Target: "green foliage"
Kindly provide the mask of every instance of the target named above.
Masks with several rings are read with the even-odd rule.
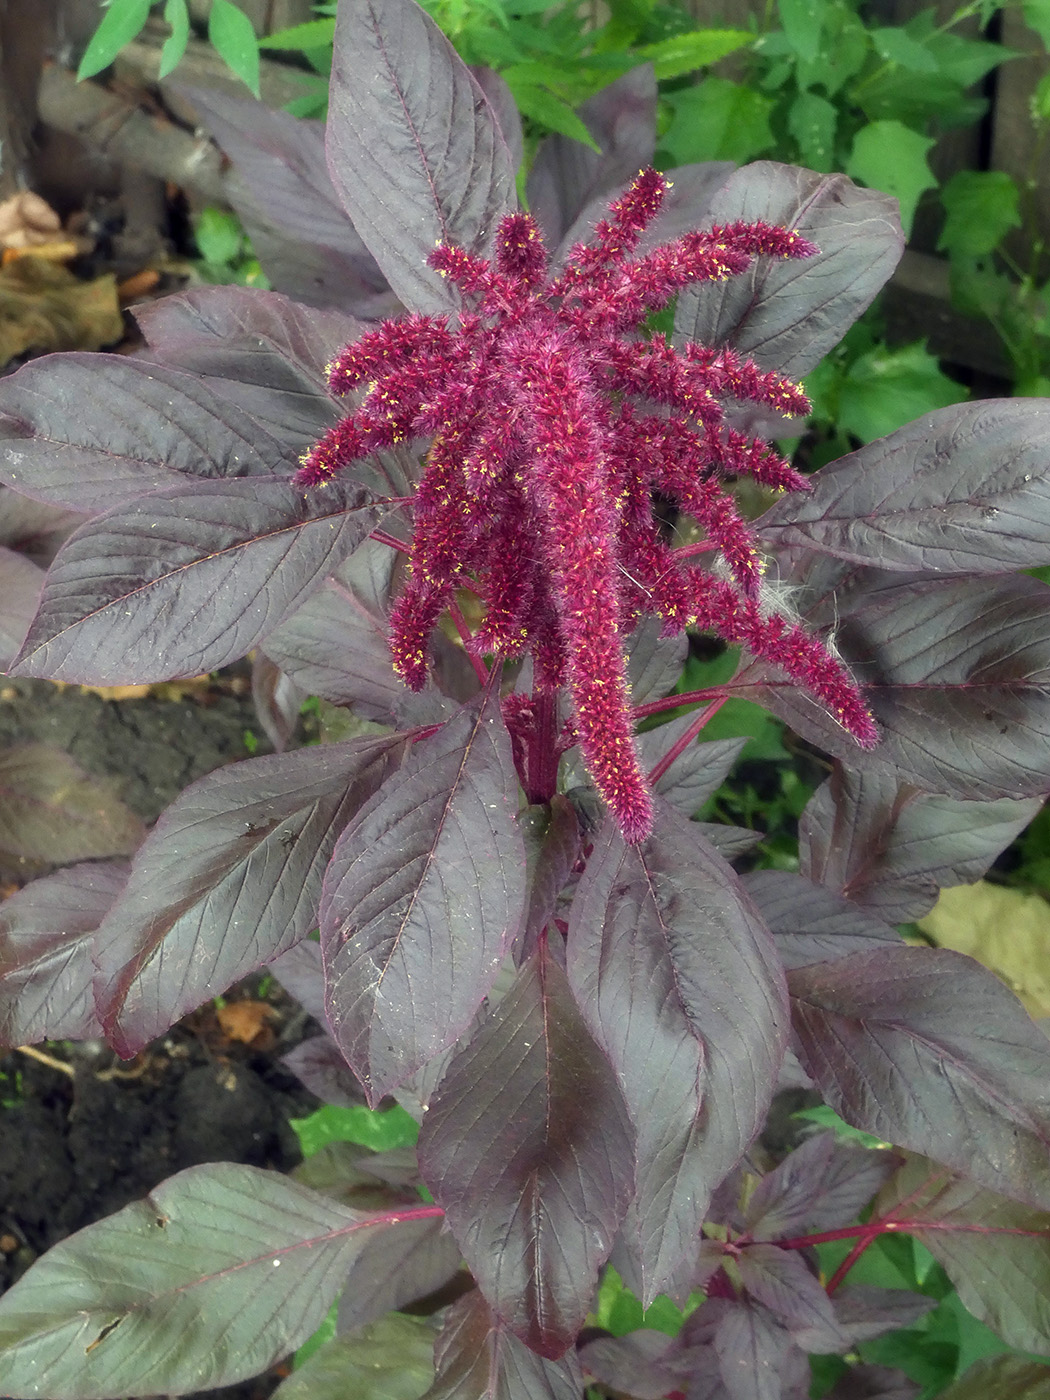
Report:
[[[171,27],[171,33],[162,46],[158,76],[159,80],[165,78],[175,69],[185,53],[190,33],[190,18],[186,0],[166,0],[164,11],[164,19]]]
[[[111,0],[97,29],[88,44],[78,69],[78,79],[83,79],[94,75],[110,65],[121,49],[135,38],[147,22],[152,0]]]
[[[953,257],[972,258],[991,253],[1011,230],[1021,226],[1019,191],[1012,177],[1004,171],[962,171],[955,174],[942,189],[946,218],[938,246]]]
[[[924,136],[897,120],[880,120],[869,123],[857,132],[845,168],[847,173],[868,186],[880,189],[896,197],[900,204],[901,221],[906,233],[910,231],[919,199],[924,191],[936,186],[936,179],[925,158],[934,143],[933,138]]]
[[[205,280],[216,283],[251,286],[265,289],[268,285],[240,221],[232,212],[209,206],[202,210],[195,223],[194,234],[201,261],[198,265],[199,272]]]
[[[311,1157],[331,1142],[350,1142],[378,1152],[415,1145],[420,1125],[398,1104],[388,1109],[371,1110],[362,1105],[347,1107],[325,1105],[303,1119],[291,1119],[291,1124],[298,1137],[303,1157]]]
[[[255,96],[259,98],[259,49],[254,30],[248,17],[230,0],[212,0],[208,31],[210,42],[227,65],[249,88]]]

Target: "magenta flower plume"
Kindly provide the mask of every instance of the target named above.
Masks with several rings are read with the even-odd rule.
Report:
[[[644,613],[661,616],[668,634],[695,626],[743,644],[808,688],[863,747],[876,743],[877,730],[849,673],[821,643],[768,605],[762,580],[763,562],[750,530],[722,483],[743,473],[779,490],[805,490],[806,482],[770,446],[727,427],[725,401],[744,400],[796,416],[809,410],[800,387],[725,348],[673,347],[662,337],[643,338],[638,327],[685,286],[741,274],[755,257],[805,258],[818,251],[796,232],[758,222],[692,232],[639,256],[638,240],[660,210],[669,182],[647,169],[610,208],[589,242],[574,246],[563,271],[551,277],[539,228],[527,213],[509,214],[498,226],[492,260],[441,244],[428,261],[457,287],[464,305],[458,319],[414,314],[382,324],[346,348],[330,368],[330,385],[339,394],[367,384],[363,403],[304,457],[297,483],[314,487],[373,451],[412,439],[432,440],[413,505],[412,569],[390,619],[393,666],[410,687],[424,685],[430,634],[458,588],[467,582],[486,600],[485,618],[470,644],[478,653],[510,658],[533,653],[538,687],[567,687],[582,755],[595,784],[630,842],[645,839],[654,820],[651,795],[635,749],[623,640]],[[723,563],[716,573],[686,562],[664,541],[651,503],[657,493],[697,519]]]

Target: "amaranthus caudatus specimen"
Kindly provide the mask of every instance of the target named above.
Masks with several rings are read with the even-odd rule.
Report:
[[[374,450],[414,438],[432,438],[415,501],[410,577],[392,612],[391,645],[395,670],[413,690],[425,684],[429,635],[460,586],[478,590],[487,610],[469,644],[476,653],[512,659],[531,651],[539,691],[567,687],[585,764],[628,841],[643,840],[652,826],[652,796],[636,755],[623,640],[644,614],[661,617],[666,635],[693,627],[743,645],[812,691],[864,748],[875,744],[878,731],[850,675],[819,641],[771,606],[762,585],[763,560],[723,483],[745,473],[778,490],[805,490],[807,482],[764,442],[743,436],[725,423],[725,399],[747,400],[793,416],[809,411],[800,387],[725,348],[673,347],[663,337],[638,334],[644,319],[688,285],[743,273],[755,256],[808,257],[819,251],[796,232],[761,223],[740,223],[690,233],[637,257],[638,240],[659,211],[670,182],[652,169],[641,172],[586,243],[573,246],[563,271],[551,277],[539,228],[530,214],[513,213],[500,220],[492,261],[440,244],[429,264],[457,285],[464,305],[455,327],[446,316],[410,315],[383,324],[346,348],[330,367],[330,386],[341,394],[367,381],[365,401],[305,456],[297,481],[313,487]],[[687,561],[699,551],[675,550],[666,540],[652,506],[657,495],[697,519],[722,561],[715,569]]]

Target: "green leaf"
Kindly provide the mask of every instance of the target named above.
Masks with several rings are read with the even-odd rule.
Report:
[[[252,24],[247,15],[229,0],[212,0],[208,32],[210,42],[227,65],[249,88],[255,96],[259,98],[259,47]]]
[[[788,130],[798,145],[801,163],[809,168],[822,172],[829,172],[832,168],[838,113],[834,105],[816,93],[807,91],[799,94],[792,102],[788,112]]]
[[[522,115],[548,129],[576,140],[596,151],[600,150],[583,122],[568,104],[547,89],[517,77],[513,68],[504,70],[502,75],[507,82]]]
[[[926,160],[926,154],[935,142],[895,120],[883,120],[870,123],[857,133],[845,172],[870,187],[894,195],[900,203],[901,219],[905,232],[909,234],[918,200],[925,189],[936,187],[937,181]]]
[[[881,343],[855,361],[849,368],[839,389],[837,425],[865,443],[884,436],[925,413],[963,400],[968,396],[963,386],[943,374],[935,357],[929,354],[922,342],[892,350]]]
[[[175,69],[185,53],[189,37],[190,29],[189,15],[186,0],[166,0],[164,19],[171,26],[172,32],[165,41],[161,50],[158,78],[162,79],[166,77]]]
[[[39,1400],[44,1376],[47,1400],[102,1400],[117,1396],[194,1392],[251,1378],[300,1346],[319,1327],[340,1288],[366,1286],[351,1273],[358,1259],[366,1260],[379,1234],[396,1227],[397,1215],[352,1210],[273,1172],[225,1163],[192,1167],[165,1181],[147,1197],[62,1241],[37,1261],[0,1300],[0,1372],[10,1400]]]
[[[811,62],[819,55],[826,5],[820,0],[778,0],[777,6],[782,27],[789,44],[801,60]]]
[[[1045,47],[1050,48],[1050,0],[1022,0],[1021,10],[1025,23],[1039,35]]]
[[[311,1157],[331,1142],[350,1142],[378,1152],[414,1145],[418,1137],[419,1126],[406,1110],[397,1105],[387,1109],[370,1110],[362,1104],[348,1107],[325,1105],[305,1118],[289,1120],[299,1139],[303,1157]]]
[[[334,40],[335,18],[322,18],[282,29],[258,41],[258,48],[263,49],[292,50],[307,50],[315,48],[331,48]]]
[[[236,261],[243,250],[244,230],[237,217],[231,212],[208,206],[202,210],[196,222],[194,235],[201,258],[210,264],[227,265]]]
[[[1009,230],[1021,226],[1019,191],[1012,177],[1006,171],[959,171],[946,183],[940,195],[948,215],[937,246],[947,250],[951,256],[978,257],[994,250]]]
[[[381,1319],[327,1342],[276,1389],[272,1400],[381,1400],[418,1400],[431,1386],[434,1375],[434,1330],[425,1320],[390,1312]]]
[[[935,72],[939,66],[936,58],[924,44],[916,39],[900,26],[872,29],[871,37],[874,48],[881,58],[912,72]]]
[[[709,66],[754,41],[754,36],[747,31],[704,29],[670,37],[660,42],[645,45],[637,50],[639,58],[653,63],[657,80],[675,78]]]
[[[769,150],[775,144],[769,118],[775,101],[754,89],[719,77],[709,76],[699,84],[667,95],[667,102],[672,112],[672,123],[661,141],[661,150],[670,156],[669,164],[683,164],[707,160],[731,160],[742,164]]]
[[[147,21],[152,0],[112,0],[99,25],[89,42],[77,71],[78,80],[93,76],[108,66],[123,47],[136,37]]]

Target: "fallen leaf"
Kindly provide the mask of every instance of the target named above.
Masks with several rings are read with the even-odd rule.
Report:
[[[1050,1017],[1050,905],[1041,897],[983,881],[973,885],[944,888],[933,910],[918,922],[918,927],[938,945],[973,957],[1000,977],[1018,995],[1034,1019]]]
[[[227,1039],[249,1045],[269,1030],[269,1022],[276,1018],[277,1014],[274,1007],[265,1002],[254,1000],[242,1000],[229,1002],[218,1008],[216,1014],[219,1025]]]
[[[29,352],[96,350],[122,339],[125,327],[119,304],[115,279],[108,274],[90,281],[79,280],[65,267],[36,256],[23,256],[0,268],[0,367]]]
[[[56,235],[61,235],[61,221],[57,213],[40,196],[28,191],[23,191],[0,202],[0,245],[7,249],[19,249],[56,242]]]

